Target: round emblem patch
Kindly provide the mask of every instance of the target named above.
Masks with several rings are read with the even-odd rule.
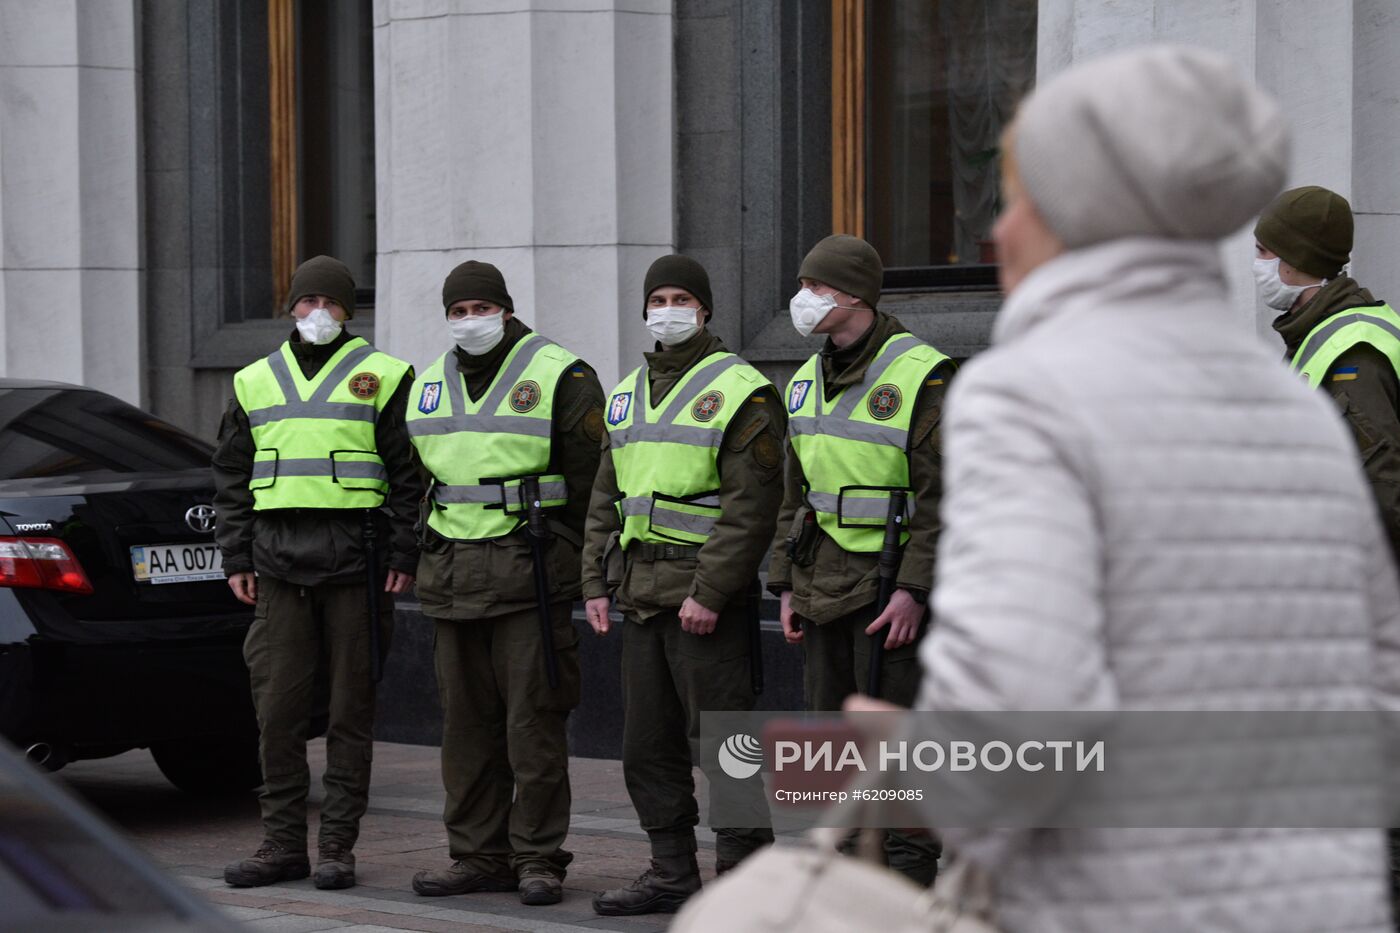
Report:
[[[891,384],[884,384],[875,388],[870,394],[868,402],[868,409],[871,416],[877,420],[887,420],[893,417],[900,409],[902,402],[902,396],[898,386]]]
[[[356,397],[363,400],[367,400],[376,396],[380,388],[380,378],[373,372],[361,372],[351,377],[348,382],[349,391]]]
[[[707,422],[713,419],[724,405],[724,397],[721,391],[711,391],[699,398],[692,408],[692,416],[698,421]]]
[[[510,399],[510,406],[515,412],[524,413],[529,412],[537,406],[541,397],[541,390],[539,384],[533,381],[525,381],[518,384],[511,390]]]

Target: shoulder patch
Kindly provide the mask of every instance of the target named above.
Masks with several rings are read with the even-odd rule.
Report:
[[[1359,374],[1357,366],[1339,367],[1333,369],[1330,375],[1331,381],[1335,382],[1356,380]]]
[[[417,406],[419,411],[425,414],[431,414],[439,407],[443,383],[439,381],[425,383],[422,388]]]
[[[352,395],[362,400],[368,400],[374,398],[378,393],[381,385],[379,376],[373,372],[365,371],[352,375],[348,381],[347,386]]]
[[[754,458],[758,465],[766,469],[774,469],[781,463],[782,455],[780,442],[768,432],[764,432],[757,437],[753,444]]]
[[[512,410],[518,413],[526,413],[537,407],[542,395],[539,384],[531,379],[519,383],[512,389],[509,398],[509,403]]]
[[[709,422],[717,415],[724,405],[725,398],[722,392],[715,390],[704,394],[694,404],[691,411],[692,417],[701,422]]]
[[[612,395],[610,400],[606,420],[609,425],[615,426],[626,420],[630,412],[633,395],[631,391]]]
[[[870,415],[877,420],[883,421],[892,418],[899,410],[902,404],[902,394],[899,388],[893,384],[887,383],[876,387],[870,394],[867,404]]]
[[[589,439],[596,442],[600,440],[605,430],[602,408],[591,408],[584,416],[582,423],[584,432]]]
[[[793,382],[789,389],[788,400],[788,407],[789,413],[794,413],[801,408],[807,398],[815,380],[808,379]]]

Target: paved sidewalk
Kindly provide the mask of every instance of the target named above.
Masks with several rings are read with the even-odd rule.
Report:
[[[70,765],[56,775],[126,832],[185,885],[199,890],[250,929],[272,933],[415,931],[501,931],[664,930],[670,917],[600,918],[590,910],[593,893],[630,881],[647,865],[647,844],[627,797],[619,761],[572,758],[573,816],[568,848],[575,853],[561,905],[532,908],[521,905],[515,894],[482,894],[443,898],[421,898],[412,893],[409,882],[415,870],[447,863],[446,835],[440,817],[444,799],[439,776],[438,748],[376,743],[371,802],[356,849],[359,886],[342,892],[316,890],[308,880],[252,889],[231,889],[221,881],[225,863],[253,852],[262,837],[255,797],[213,801],[194,799],[169,785],[145,751]],[[317,779],[324,766],[324,741],[317,740],[308,749],[313,774],[311,832],[312,844],[321,792]],[[713,836],[700,830],[702,872],[707,881],[713,876]],[[703,795],[703,776],[696,774]]]

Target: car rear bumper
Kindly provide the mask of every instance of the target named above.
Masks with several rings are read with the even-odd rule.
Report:
[[[38,741],[60,748],[69,760],[108,755],[162,741],[209,735],[244,735],[257,732],[246,667],[242,655],[243,631],[230,631],[217,636],[176,641],[81,644],[33,639],[24,644],[0,645],[0,733],[22,748]]]

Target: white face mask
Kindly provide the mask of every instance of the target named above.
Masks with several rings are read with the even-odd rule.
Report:
[[[793,326],[802,337],[808,337],[838,303],[834,297],[829,295],[818,295],[808,288],[803,288],[790,300],[790,313]]]
[[[454,320],[449,318],[448,327],[454,341],[462,350],[470,355],[483,355],[497,346],[504,337],[504,311],[500,311],[488,316],[471,316]]]
[[[666,306],[668,307],[648,307],[646,325],[653,338],[664,346],[673,346],[684,342],[694,336],[701,329],[698,320],[699,310],[694,308]]]
[[[1315,285],[1290,285],[1282,281],[1280,274],[1280,258],[1276,257],[1270,260],[1255,258],[1253,269],[1257,294],[1266,306],[1276,311],[1287,311],[1291,309],[1303,291],[1326,284],[1326,279]]]
[[[332,317],[328,309],[324,307],[317,307],[303,318],[296,320],[295,324],[302,341],[317,345],[324,345],[335,339],[341,331],[343,324]]]

